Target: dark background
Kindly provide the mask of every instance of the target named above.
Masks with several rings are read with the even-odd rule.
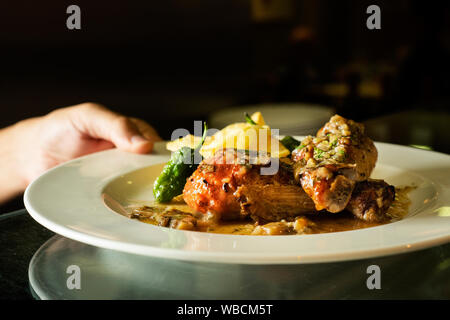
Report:
[[[448,115],[450,108],[450,10],[448,2],[410,1],[254,0],[84,1],[16,1],[1,1],[0,8],[0,104],[1,110],[0,127],[5,127],[21,119],[44,114],[56,108],[89,101],[101,103],[116,111],[145,119],[154,126],[164,138],[169,138],[173,128],[184,127],[193,120],[205,119],[216,110],[240,105],[270,102],[310,102],[333,106],[340,115],[363,121],[414,110],[431,115],[425,126],[434,127],[433,115]],[[381,30],[367,30],[366,25],[366,7],[375,3],[381,7]],[[81,30],[67,30],[66,25],[66,7],[76,3],[81,9]],[[436,145],[438,151],[450,152],[450,144],[438,142],[449,139],[446,123]]]

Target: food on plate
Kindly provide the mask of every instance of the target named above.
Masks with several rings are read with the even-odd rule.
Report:
[[[322,128],[315,137],[309,136],[302,140],[301,145],[293,151],[292,157],[295,162],[295,176],[305,191],[315,203],[317,211],[324,209],[330,212],[340,212],[346,207],[350,200],[356,182],[367,180],[375,166],[377,158],[377,150],[372,140],[365,135],[363,125],[336,115]]]
[[[255,124],[247,122],[242,122],[231,124],[217,132],[213,135],[206,138],[200,150],[200,154],[205,158],[213,157],[216,151],[228,148],[258,152],[260,153],[265,152],[276,158],[287,157],[290,155],[290,151],[277,139],[272,135],[270,127],[266,125],[260,113],[254,113],[251,118]],[[173,141],[167,144],[167,149],[171,151],[175,151],[184,146],[191,147],[198,144],[199,139],[193,136],[189,135]]]
[[[251,116],[245,115],[246,122],[232,124],[206,138],[206,127],[202,138],[189,136],[168,143],[166,147],[174,153],[154,185],[155,204],[133,207],[129,216],[156,225],[185,230],[238,234],[264,235],[301,234],[343,231],[369,227],[390,222],[405,215],[409,204],[408,192],[411,188],[397,189],[384,181],[369,178],[377,161],[377,150],[372,140],[365,135],[363,125],[336,115],[319,130],[316,136],[308,136],[300,141],[288,136],[280,140],[273,135],[259,112]],[[277,170],[270,174],[264,173],[264,169],[271,168],[275,163]],[[197,166],[194,160],[195,154],[203,159]]]
[[[395,188],[382,180],[369,179],[364,181],[360,181],[356,183],[349,202],[346,207],[346,209],[360,219],[371,222],[380,222],[387,221],[390,217],[386,214],[389,208],[395,200]]]
[[[204,213],[212,213],[219,216],[224,220],[242,219],[249,216],[255,220],[278,221],[277,216],[294,217],[314,210],[314,204],[295,181],[292,172],[287,166],[281,165],[276,174],[272,175],[260,175],[261,167],[270,165],[271,158],[267,157],[266,162],[255,165],[251,163],[250,155],[244,151],[232,149],[225,149],[216,153],[214,157],[203,160],[197,169],[187,181],[183,193],[183,198],[188,205],[195,210]],[[257,194],[257,202],[253,195]]]
[[[293,173],[292,162],[287,159],[281,163],[279,170],[273,175],[260,175],[261,166],[268,166],[271,159],[267,158],[266,164],[252,165],[248,153],[231,149],[226,149],[218,153],[212,158],[205,159],[187,181],[183,193],[184,200],[190,207],[199,212],[206,213],[212,213],[224,220],[240,219],[249,217],[257,222],[272,222],[294,218],[302,214],[314,214],[318,212],[313,201],[295,180]],[[394,188],[381,180],[369,180],[357,183],[346,209],[360,219],[373,222],[381,222],[386,220],[385,213],[394,200],[395,194]],[[228,157],[228,161],[224,160]]]
[[[195,160],[200,157],[199,150],[206,136],[207,129],[206,124],[203,136],[195,148],[184,146],[174,152],[169,161],[164,167],[162,172],[154,183],[153,192],[155,199],[159,202],[167,202],[171,200],[176,196],[182,193],[187,178],[193,173],[197,166]]]
[[[282,140],[281,138],[281,143],[291,152],[297,148],[301,143],[301,142],[290,136],[285,136]]]
[[[403,218],[411,201],[407,195],[412,188],[406,187],[404,188],[396,188],[396,199],[385,214],[388,219],[376,222],[355,218],[355,215],[346,210],[336,214],[330,214],[323,211],[312,214],[299,215],[293,219],[281,219],[275,222],[256,222],[251,219],[227,220],[220,220],[213,214],[209,213],[205,214],[194,210],[184,202],[182,195],[174,198],[170,204],[153,203],[145,206],[137,205],[130,208],[129,217],[149,224],[183,230],[239,235],[292,235],[325,233],[345,231],[367,228],[377,226]]]

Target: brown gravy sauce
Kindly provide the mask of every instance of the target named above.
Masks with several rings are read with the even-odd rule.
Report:
[[[396,188],[396,193],[395,200],[386,214],[392,218],[385,223],[372,223],[361,220],[355,217],[351,213],[343,212],[333,214],[327,213],[322,213],[300,216],[303,227],[302,229],[294,228],[294,222],[282,221],[259,226],[253,220],[235,221],[217,221],[212,218],[208,218],[204,215],[195,212],[185,204],[181,196],[176,198],[170,204],[160,204],[156,203],[149,206],[130,206],[130,217],[145,223],[162,226],[160,219],[154,219],[167,212],[176,213],[172,216],[177,217],[187,214],[196,217],[198,222],[194,229],[185,229],[195,231],[224,234],[245,235],[271,235],[304,234],[315,234],[347,231],[373,227],[397,221],[406,216],[411,203],[408,194],[415,187],[403,187],[401,188]],[[177,227],[179,230],[184,228]]]

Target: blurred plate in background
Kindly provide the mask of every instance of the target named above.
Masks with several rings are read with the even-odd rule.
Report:
[[[315,134],[317,130],[321,128],[329,119],[335,113],[333,108],[320,105],[296,103],[287,103],[283,104],[265,104],[242,106],[225,109],[212,113],[208,120],[209,125],[213,128],[221,129],[231,123],[240,122],[244,122],[244,112],[251,114],[257,111],[261,112],[267,124],[273,129],[280,129],[280,135],[304,135]]]

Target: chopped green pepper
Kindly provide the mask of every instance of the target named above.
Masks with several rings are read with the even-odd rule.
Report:
[[[291,152],[295,149],[299,147],[300,145],[300,141],[297,140],[290,136],[285,136],[281,141],[282,144]]]

